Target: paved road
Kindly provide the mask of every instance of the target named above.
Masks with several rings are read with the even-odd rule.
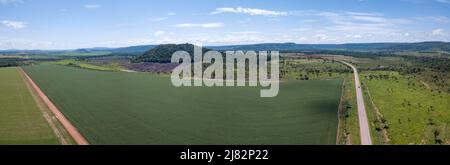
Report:
[[[353,69],[355,78],[355,84],[357,101],[358,113],[360,131],[361,143],[363,145],[372,145],[372,142],[370,133],[369,124],[365,108],[364,100],[363,98],[361,86],[357,69],[352,65],[349,63],[342,61],[341,62],[349,66]]]

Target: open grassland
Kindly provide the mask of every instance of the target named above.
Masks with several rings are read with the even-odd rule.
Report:
[[[32,96],[27,86],[25,81],[17,68],[9,67],[11,68],[0,68],[0,144],[59,144],[58,138],[56,137],[51,128],[45,119],[41,111]]]
[[[259,98],[260,87],[188,87],[176,88],[171,85],[170,78],[144,73],[103,72],[49,64],[42,64],[25,68],[39,86],[88,140],[92,144],[335,144],[338,120],[337,115],[338,106],[341,94],[341,79],[330,80],[290,81],[281,83],[280,92],[276,98]]]
[[[294,58],[290,57],[293,59],[287,59],[282,61],[280,65],[280,77],[284,80],[315,80],[334,79],[341,78],[345,76],[350,75],[351,71],[348,67],[336,61],[324,59],[310,58]]]
[[[372,110],[372,129],[376,132],[376,137],[380,143],[399,144],[450,144],[450,94],[443,92],[430,91],[424,84],[412,77],[408,77],[400,75],[396,72],[382,71],[371,71],[369,72],[364,72],[361,76],[364,85],[368,87],[368,92],[365,92],[366,102],[366,106],[371,105],[370,101],[373,101]],[[382,131],[386,131],[385,136]]]
[[[48,62],[48,63],[60,65],[64,65],[73,67],[77,67],[87,69],[102,71],[119,71],[123,69],[120,66],[111,64],[110,65],[106,65],[100,66],[102,65],[96,65],[72,59],[66,59],[64,60],[56,61],[52,62]]]

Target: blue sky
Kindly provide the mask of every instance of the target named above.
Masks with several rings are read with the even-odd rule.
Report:
[[[395,42],[442,41],[450,41],[450,0],[287,0],[283,1],[277,0],[222,0],[121,0],[0,0],[0,49],[68,49],[86,47],[118,47],[134,45],[189,42],[200,43],[204,45],[221,45],[275,42],[315,43]]]

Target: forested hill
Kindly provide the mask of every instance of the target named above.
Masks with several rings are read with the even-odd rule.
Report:
[[[172,54],[176,52],[177,51],[184,51],[188,52],[191,56],[191,59],[193,59],[194,51],[194,45],[192,44],[163,44],[165,45],[160,45],[155,47],[155,48],[149,50],[142,55],[136,57],[131,61],[136,62],[151,62],[166,63],[170,63],[171,61]],[[203,48],[202,51],[204,53],[212,49]]]
[[[259,51],[263,50],[270,51],[325,51],[358,52],[366,53],[369,52],[375,53],[396,52],[443,52],[450,55],[450,42],[418,42],[416,43],[360,43],[338,44],[307,44],[285,43],[268,43],[245,45],[212,46],[207,46],[204,48],[221,51],[236,50],[244,50],[242,51],[250,50]],[[153,45],[145,45],[116,48],[87,48],[72,50],[0,50],[0,54],[39,55],[49,55],[47,56],[66,54],[72,56],[83,54],[126,56],[137,56],[136,60],[145,61],[162,61],[167,62],[171,59],[164,56],[171,54],[177,50],[182,50],[193,51],[193,44],[166,44],[161,46]]]
[[[445,51],[450,52],[450,42],[420,42],[418,43],[361,43],[339,44],[306,44],[284,43],[270,43],[247,45],[242,45],[220,46],[209,46],[208,48],[225,51],[226,50],[253,50],[257,51],[264,50],[292,51],[313,50],[329,50],[352,51]]]

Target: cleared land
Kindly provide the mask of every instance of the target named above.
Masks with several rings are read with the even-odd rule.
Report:
[[[371,105],[372,112],[372,131],[377,133],[376,137],[380,143],[389,144],[450,144],[450,113],[449,109],[450,105],[450,96],[448,93],[432,91],[422,83],[412,77],[402,76],[398,72],[386,71],[372,71],[364,72],[361,76],[362,82],[368,87],[368,91],[365,96],[369,102],[373,101],[373,105],[366,101],[366,104]]]
[[[76,143],[76,144],[83,145],[88,145],[88,143],[85,139],[71,123],[65,117],[59,110],[49,99],[35,83],[21,68],[20,70],[23,74],[30,85],[30,88],[34,88],[33,89],[36,93],[36,94],[48,108],[52,115],[54,115],[55,116],[51,118],[56,118],[61,124],[64,128],[67,133],[71,135],[71,136]],[[63,144],[67,144],[67,142],[63,142]],[[60,134],[59,132],[58,135]]]
[[[102,72],[72,67],[48,64],[43,64],[24,68],[46,94],[87,139],[92,144],[336,144],[337,119],[337,113],[341,92],[341,79],[328,80],[290,81],[282,83],[278,97],[272,98],[259,98],[260,88],[252,87],[216,87],[212,88],[202,87],[194,87],[176,88],[172,86],[168,77],[141,73]]]
[[[59,140],[52,130],[31,94],[22,76],[17,68],[0,68],[0,140],[0,144],[60,144]]]

